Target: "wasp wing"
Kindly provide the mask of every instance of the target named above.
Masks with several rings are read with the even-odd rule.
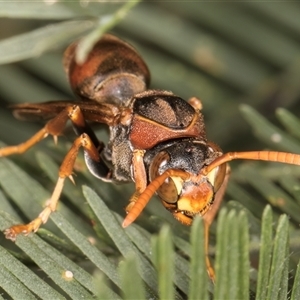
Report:
[[[79,106],[86,120],[99,123],[104,123],[108,125],[113,125],[115,121],[120,114],[120,108],[113,104],[104,103],[100,103],[93,101],[78,101],[74,102],[70,101],[48,101],[50,102],[38,103],[32,103],[16,104],[9,107],[13,110],[13,114],[17,119],[31,121],[45,121],[53,118],[63,110],[67,107],[77,105],[75,106]]]

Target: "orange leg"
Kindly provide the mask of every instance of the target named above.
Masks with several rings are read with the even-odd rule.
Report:
[[[99,161],[99,157],[98,152],[96,148],[87,134],[81,134],[74,142],[71,148],[65,157],[60,167],[58,180],[55,187],[50,199],[47,202],[45,207],[36,219],[25,225],[16,225],[9,228],[4,231],[6,238],[15,241],[17,235],[21,233],[27,235],[31,232],[36,232],[42,224],[46,223],[51,213],[57,209],[58,202],[62,191],[65,179],[68,177],[73,181],[72,174],[74,164],[80,148],[83,147],[85,151],[87,151],[91,158],[96,161]]]
[[[63,131],[68,120],[71,119],[73,123],[81,125],[82,123],[82,115],[78,106],[74,105],[75,106],[68,106],[63,110],[54,118],[47,122],[45,126],[39,131],[25,142],[15,146],[11,146],[0,148],[0,156],[8,156],[14,154],[21,154],[25,152],[30,148],[48,136],[49,134],[53,136],[55,141],[57,141],[57,137],[62,134]]]
[[[129,203],[126,207],[126,212],[128,213],[132,208],[135,204],[140,195],[145,189],[147,186],[147,177],[143,159],[145,151],[143,150],[134,150],[133,153],[132,164],[134,177],[135,187],[136,190],[132,197],[130,198]]]
[[[7,156],[13,154],[21,154],[50,134],[56,139],[62,132],[69,118],[74,126],[79,137],[74,142],[71,148],[65,157],[60,167],[58,180],[52,194],[45,207],[38,217],[28,224],[24,225],[16,225],[4,231],[6,238],[13,240],[15,240],[17,235],[21,233],[26,234],[37,231],[41,224],[46,223],[51,213],[55,211],[64,185],[65,178],[69,177],[74,183],[72,176],[73,167],[78,154],[79,149],[82,147],[90,159],[90,164],[99,165],[104,163],[100,161],[99,153],[103,144],[99,142],[91,129],[87,126],[79,106],[74,105],[67,107],[51,120],[38,132],[28,140],[21,144],[0,149],[0,156]],[[109,172],[106,169],[102,172]]]
[[[210,209],[203,217],[205,229],[205,244],[206,262],[207,270],[209,277],[213,280],[211,281],[215,281],[215,274],[214,269],[211,264],[209,257],[209,229],[219,209],[225,193],[229,179],[230,173],[230,169],[229,165],[227,165],[225,178],[221,186],[217,192],[215,196],[214,202]]]

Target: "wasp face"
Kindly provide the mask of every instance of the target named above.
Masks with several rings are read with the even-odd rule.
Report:
[[[215,194],[221,185],[225,177],[226,165],[219,166],[206,175],[201,175],[201,170],[212,162],[214,159],[222,154],[217,146],[208,144],[197,140],[186,140],[166,147],[155,156],[150,167],[150,181],[170,169],[175,170],[174,175],[168,177],[162,185],[158,188],[157,193],[161,199],[164,206],[173,214],[175,218],[185,224],[191,224],[193,217],[198,214],[204,215],[213,203]],[[189,174],[188,178],[183,178],[180,174],[176,177],[176,170],[184,171]]]

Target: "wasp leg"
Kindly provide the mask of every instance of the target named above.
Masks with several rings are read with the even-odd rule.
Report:
[[[91,156],[89,152],[84,149],[85,159],[86,164],[89,170],[95,177],[99,178],[104,181],[111,181],[112,176],[111,171],[104,162],[104,161],[98,158],[103,149],[105,145],[100,141],[99,141],[94,132],[88,125],[85,120],[84,116],[79,106],[74,106],[69,112],[69,117],[72,123],[75,133],[79,136],[84,133],[87,134],[90,139],[97,150],[97,155],[96,159]]]
[[[47,122],[45,126],[39,131],[26,141],[18,145],[5,147],[0,149],[0,157],[4,156],[8,156],[14,154],[21,154],[25,152],[30,148],[45,138],[49,135],[52,135],[56,143],[57,137],[62,134],[68,120],[71,119],[75,131],[78,136],[83,133],[87,133],[97,148],[103,148],[103,144],[99,142],[94,133],[91,129],[86,123],[79,105],[70,105],[65,107],[62,111],[58,113],[56,117]]]
[[[57,136],[61,134],[69,117],[68,116],[68,110],[67,108],[62,111],[54,118],[47,122],[45,126],[39,131],[25,142],[15,146],[11,146],[5,147],[0,149],[0,157],[3,156],[8,156],[14,154],[22,154],[34,145],[48,136],[49,134],[53,136],[55,141],[57,140]]]
[[[10,239],[15,241],[17,235],[21,233],[27,235],[31,232],[36,232],[42,224],[46,223],[51,213],[55,211],[62,191],[65,179],[68,177],[73,181],[72,174],[73,168],[80,148],[83,147],[88,154],[95,162],[100,160],[98,152],[96,148],[91,140],[87,134],[81,134],[74,142],[71,148],[68,152],[63,161],[60,167],[58,180],[55,187],[50,199],[47,202],[45,207],[38,217],[29,223],[25,225],[16,225],[9,228],[4,231],[6,238]]]
[[[211,281],[215,281],[215,274],[214,269],[211,264],[209,257],[209,229],[219,209],[225,193],[227,186],[230,174],[230,168],[228,164],[226,167],[226,174],[223,182],[221,186],[217,192],[215,196],[214,202],[211,208],[203,217],[205,228],[205,244],[206,262],[207,270],[209,277],[213,280]]]
[[[8,151],[7,155],[14,153],[21,153],[25,151],[44,137],[41,133],[45,135],[51,134],[55,136],[59,135],[62,131],[68,119],[70,119],[74,127],[75,131],[79,136],[74,142],[64,159],[60,167],[58,180],[50,199],[48,200],[44,209],[39,215],[38,217],[28,224],[24,225],[19,225],[13,226],[5,231],[6,238],[10,239],[14,241],[17,235],[21,233],[26,235],[32,232],[36,232],[42,224],[46,223],[51,213],[55,211],[62,191],[65,179],[68,177],[73,181],[72,173],[79,149],[82,147],[84,150],[85,156],[88,166],[100,176],[106,177],[110,177],[110,171],[109,169],[100,158],[99,154],[103,148],[103,144],[99,142],[91,128],[86,123],[79,106],[75,105],[67,107],[56,117],[47,123],[44,128],[25,143],[17,146],[18,151]],[[10,147],[0,149],[0,150],[13,149]]]
[[[132,197],[130,198],[129,202],[130,202],[125,209],[127,213],[128,213],[135,204],[141,193],[146,189],[147,185],[147,177],[144,163],[143,159],[145,151],[146,150],[134,150],[133,153],[132,163],[133,171],[133,175],[135,184],[135,188],[136,190]]]

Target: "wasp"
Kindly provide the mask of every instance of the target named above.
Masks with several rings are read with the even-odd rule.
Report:
[[[12,226],[4,231],[6,238],[15,240],[17,235],[36,232],[56,209],[66,178],[73,180],[72,173],[79,150],[83,149],[85,162],[89,171],[100,180],[119,183],[134,182],[135,191],[126,208],[127,215],[123,223],[123,227],[130,225],[141,213],[153,195],[157,193],[163,205],[179,222],[190,226],[196,214],[202,216],[205,224],[205,245],[207,253],[209,228],[220,206],[226,187],[230,172],[228,162],[235,159],[263,160],[300,165],[300,155],[273,151],[231,152],[224,154],[217,145],[207,140],[203,116],[201,112],[202,106],[201,101],[193,96],[188,102],[169,91],[149,89],[150,75],[147,65],[134,48],[114,35],[106,34],[96,43],[83,64],[78,64],[74,58],[78,42],[71,44],[64,53],[63,64],[72,89],[78,97],[78,101],[54,101],[37,104],[26,103],[12,106],[14,114],[19,119],[42,119],[46,121],[45,126],[28,140],[16,146],[9,146],[0,149],[0,156],[5,156],[23,153],[34,145],[48,136],[53,136],[55,141],[62,133],[69,120],[72,124],[77,137],[61,163],[57,182],[50,198],[39,216],[28,224]],[[98,139],[92,128],[95,123],[107,124],[109,131],[109,140],[106,145]],[[214,279],[214,272],[207,257],[207,267],[210,277]]]

